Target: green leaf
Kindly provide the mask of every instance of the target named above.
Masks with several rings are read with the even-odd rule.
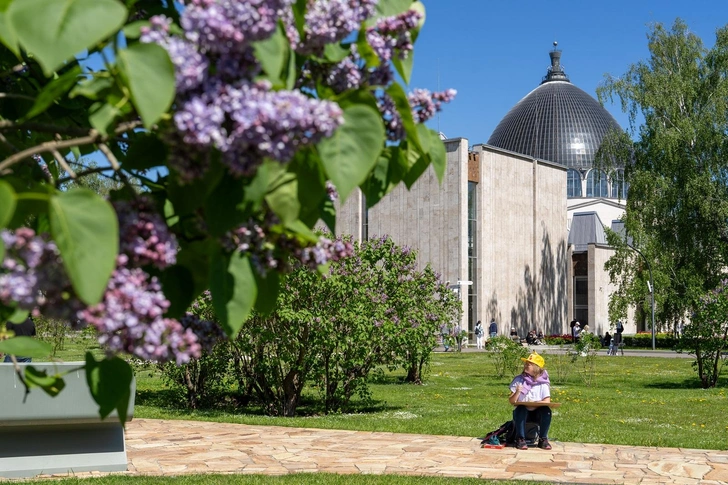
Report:
[[[116,86],[112,77],[95,75],[94,76],[81,82],[72,89],[69,95],[70,98],[74,98],[78,96],[82,96],[92,100],[99,100],[104,92]]]
[[[385,133],[379,112],[368,106],[358,105],[344,107],[344,122],[330,138],[322,140],[318,145],[321,160],[330,179],[336,187],[342,203],[347,199],[352,190],[363,182],[376,163],[384,145],[385,139]]]
[[[4,340],[0,341],[0,353],[26,357],[41,358],[46,358],[52,353],[52,346],[47,343],[31,337],[25,336],[17,336]]]
[[[81,66],[75,65],[74,67],[49,83],[40,91],[33,105],[29,111],[22,119],[22,121],[28,120],[42,113],[47,109],[60,97],[67,93],[76,83],[81,73]]]
[[[439,182],[442,183],[446,168],[447,155],[444,144],[437,132],[433,130],[429,130],[430,141],[429,154],[429,158]]]
[[[137,135],[131,141],[127,155],[122,164],[125,169],[138,170],[143,170],[164,165],[167,159],[167,147],[159,138],[156,134],[145,133]]]
[[[99,406],[99,414],[103,420],[116,408],[121,423],[125,423],[127,419],[127,414],[130,397],[130,389],[133,379],[133,372],[128,363],[118,357],[114,357],[96,361],[91,353],[87,351],[85,368],[87,383],[92,397]]]
[[[246,187],[245,194],[245,202],[252,204],[253,208],[257,209],[263,201],[268,191],[271,181],[281,176],[285,169],[280,163],[267,159],[265,159],[258,169],[250,184]]]
[[[390,159],[388,158],[389,152],[385,152],[380,156],[378,161],[370,175],[361,187],[366,199],[367,205],[370,206],[374,205],[382,199],[387,192],[389,187],[389,183],[388,178]]]
[[[1,262],[4,258],[5,254],[5,248],[3,240],[0,237],[0,260]]]
[[[159,278],[162,288],[164,296],[170,301],[170,306],[165,314],[168,318],[181,318],[194,300],[194,279],[190,270],[184,266],[180,265],[175,265],[165,269],[161,274]]]
[[[120,111],[116,106],[106,103],[99,102],[94,104],[90,107],[89,114],[89,121],[94,129],[103,134],[107,134],[107,129],[113,122],[116,117],[120,115]]]
[[[47,370],[40,371],[32,366],[27,366],[24,371],[24,377],[29,387],[38,387],[44,390],[49,396],[54,397],[58,395],[65,387],[65,383],[60,374],[48,375]]]
[[[129,23],[123,27],[122,32],[127,39],[138,39],[141,35],[141,28],[151,26],[150,22],[145,20],[140,20]]]
[[[326,198],[323,202],[320,212],[321,219],[332,233],[336,233],[336,209],[333,202]]]
[[[414,51],[410,51],[404,59],[400,59],[398,55],[393,55],[392,62],[397,72],[401,77],[405,84],[409,84],[413,68]]]
[[[118,0],[22,0],[13,2],[7,12],[21,45],[38,60],[46,75],[49,75],[78,53],[111,36],[121,28],[127,18],[127,10]]]
[[[78,297],[89,306],[99,302],[105,290],[109,277],[114,269],[118,250],[119,238],[117,217],[110,203],[88,189],[77,189],[51,197],[49,206],[52,234],[61,254],[64,265]]]
[[[406,153],[407,159],[407,170],[402,179],[407,187],[409,189],[425,171],[429,165],[430,161],[428,153],[422,154],[419,151],[408,144]],[[428,143],[425,149],[429,149],[429,138],[429,137],[423,139],[423,142]]]
[[[24,322],[29,316],[29,311],[17,308],[14,311],[7,319],[10,323],[14,323],[16,324]]]
[[[16,205],[16,199],[15,192],[10,184],[0,179],[0,228],[6,227],[8,223],[12,220]]]
[[[243,223],[249,216],[239,209],[240,204],[242,203],[246,194],[241,179],[234,177],[223,177],[213,193],[205,202],[204,209],[205,211],[204,218],[211,235],[216,236],[221,236],[233,228]]]
[[[20,56],[20,48],[19,50],[17,35],[14,27],[10,21],[7,11],[13,0],[0,0],[0,41],[12,52],[17,56]]]
[[[336,43],[329,43],[324,46],[324,58],[330,62],[337,63],[341,61],[348,56],[352,51],[348,48],[343,48],[340,44]]]
[[[269,191],[265,198],[270,208],[280,219],[284,224],[292,222],[298,219],[301,208],[298,198],[298,181],[295,175],[289,172],[285,172],[280,176],[271,182]]]
[[[377,14],[375,18],[388,17],[394,16],[402,13],[409,9],[413,2],[412,0],[389,0],[378,2],[376,8]]]
[[[256,57],[260,62],[263,69],[268,76],[268,79],[274,84],[278,84],[280,79],[283,68],[288,58],[288,51],[290,50],[289,43],[280,23],[274,33],[267,39],[252,43]]]
[[[323,168],[316,152],[312,150],[300,150],[289,165],[289,170],[296,174],[298,181],[298,199],[301,210],[298,218],[310,227],[313,227],[319,219],[319,208],[323,200],[327,195],[325,182],[326,178]]]
[[[223,329],[230,338],[234,338],[238,333],[253,307],[257,294],[257,288],[254,273],[248,257],[237,252],[228,258],[219,251],[213,257],[211,264],[211,272],[210,291],[212,295],[213,307]]]
[[[264,315],[270,314],[275,308],[278,297],[280,286],[280,280],[279,273],[274,270],[268,272],[265,276],[261,276],[256,272],[254,273],[256,281],[257,291],[257,297],[255,303],[255,310]]]
[[[138,43],[118,52],[118,64],[129,85],[133,102],[147,129],[152,127],[170,107],[175,95],[175,77],[174,66],[166,50],[157,44],[149,43]]]
[[[412,109],[407,96],[401,85],[397,83],[393,83],[385,90],[394,103],[402,121],[402,125],[405,131],[408,143],[412,144],[422,153],[424,153],[417,129],[417,125],[414,120],[412,113]]]

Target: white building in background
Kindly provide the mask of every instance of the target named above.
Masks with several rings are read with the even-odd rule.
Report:
[[[614,291],[603,265],[614,252],[606,243],[604,225],[610,226],[624,214],[627,191],[622,168],[606,173],[594,168],[594,155],[609,130],[622,130],[614,119],[595,99],[569,81],[560,64],[561,51],[550,51],[551,64],[541,84],[519,101],[500,122],[486,144],[469,145],[467,138],[445,139],[448,162],[443,184],[439,184],[431,168],[408,191],[401,185],[368,211],[361,192],[355,192],[341,209],[337,218],[337,234],[352,234],[357,240],[387,234],[398,244],[418,249],[420,265],[430,263],[448,282],[473,282],[460,287],[464,308],[462,327],[472,330],[479,319],[486,324],[494,317],[502,334],[514,327],[522,337],[532,328],[548,334],[568,333],[572,318],[588,324],[595,334],[611,330],[607,312],[609,295]],[[628,334],[637,330],[633,322],[625,324]]]

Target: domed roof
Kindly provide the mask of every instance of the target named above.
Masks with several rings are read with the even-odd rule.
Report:
[[[498,124],[487,143],[490,145],[536,158],[548,160],[576,169],[592,168],[595,154],[606,134],[613,129],[622,130],[615,119],[591,96],[571,83],[561,67],[560,62],[561,52],[555,49],[550,52],[551,65],[541,84],[518,102]]]

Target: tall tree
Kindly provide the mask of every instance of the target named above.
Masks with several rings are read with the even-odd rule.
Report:
[[[675,326],[690,313],[701,296],[718,285],[728,258],[728,137],[728,27],[717,29],[715,46],[707,49],[679,18],[669,30],[659,23],[652,26],[648,34],[649,59],[633,64],[622,77],[607,76],[597,92],[601,102],[617,97],[630,118],[630,131],[633,141],[625,136],[620,143],[607,145],[606,151],[624,156],[626,146],[631,159],[624,169],[629,191],[624,220],[626,231],[651,264],[655,280],[656,299],[660,326]],[[620,287],[611,304],[612,318],[624,317],[629,304],[644,304],[647,293],[644,268],[631,250],[623,245],[608,265],[612,279]]]

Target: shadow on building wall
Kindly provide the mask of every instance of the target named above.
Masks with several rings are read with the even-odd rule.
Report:
[[[522,338],[531,330],[542,330],[547,335],[564,333],[567,301],[567,287],[566,283],[567,265],[566,242],[562,239],[554,250],[552,246],[550,235],[544,230],[541,243],[541,264],[539,270],[539,276],[535,279],[529,265],[525,265],[523,273],[523,285],[518,292],[515,305],[511,308],[509,330],[513,326]],[[497,301],[489,303],[489,311],[491,306],[497,307]]]

